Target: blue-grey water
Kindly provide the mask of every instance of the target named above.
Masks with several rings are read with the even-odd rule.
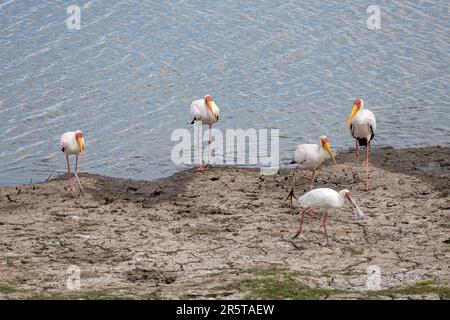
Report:
[[[343,128],[355,98],[361,97],[377,116],[378,130],[373,146],[390,145],[397,148],[450,144],[450,42],[449,1],[324,1],[290,0],[209,1],[205,0],[156,1],[112,0],[42,1],[7,0],[0,3],[0,185],[43,181],[53,169],[65,171],[65,158],[57,146],[60,133],[81,128],[88,144],[86,161],[81,164],[81,171],[128,178],[151,179],[167,176],[183,168],[171,163],[170,154],[175,143],[170,140],[172,131],[177,128],[190,128],[190,101],[210,93],[221,109],[220,123],[215,128],[279,128],[281,160],[287,163],[297,143],[316,142],[321,134],[328,134],[333,149],[339,151],[353,146],[354,142]],[[69,29],[66,23],[68,5],[77,4],[81,11],[81,30]],[[367,27],[367,6],[376,4],[380,7],[381,29],[372,30]]]

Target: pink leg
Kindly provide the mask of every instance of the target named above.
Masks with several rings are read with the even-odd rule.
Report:
[[[80,192],[84,195],[84,190],[82,185],[78,176],[78,155],[77,153],[76,158],[75,171],[74,173],[80,188]]]
[[[370,140],[367,140],[366,153],[366,160],[365,164],[366,170],[366,178],[365,191],[369,191],[370,190],[369,185],[369,158],[370,144]]]
[[[70,184],[70,178],[71,174],[70,169],[70,164],[68,155],[66,155],[67,164],[68,172],[68,178]]]
[[[201,156],[202,157],[203,157],[201,145],[200,140],[200,130],[198,127],[197,134],[197,147]],[[203,160],[202,159],[202,163],[198,165],[196,171],[200,172],[204,172]]]
[[[327,247],[330,247],[330,245],[328,237],[326,225],[327,221],[327,211],[326,209],[324,213],[323,226],[325,233],[327,243],[326,244]]]
[[[309,209],[301,209],[300,212],[301,216],[300,221],[300,225],[298,230],[295,235],[294,235],[292,239],[294,239],[298,237],[298,234],[299,236],[302,230],[302,227],[304,219],[304,216],[305,212]]]
[[[208,160],[207,164],[209,165],[211,153],[210,147],[211,143],[211,125],[209,128],[209,132],[208,147]]]
[[[68,173],[69,190],[70,196],[73,196],[72,192],[71,183],[71,177],[70,164],[69,157],[67,154],[66,157]]]
[[[198,127],[197,130],[197,148],[200,149],[200,131]]]
[[[356,182],[358,183],[360,181],[359,174],[358,160],[359,154],[359,144],[358,139],[355,139],[356,143]]]
[[[310,189],[312,190],[314,186],[314,181],[316,173],[316,171],[317,170],[313,169],[310,181]]]

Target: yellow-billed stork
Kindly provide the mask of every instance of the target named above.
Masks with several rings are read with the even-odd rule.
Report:
[[[75,168],[74,173],[79,185],[80,189],[80,193],[84,194],[83,187],[79,179],[78,174],[78,157],[81,152],[82,159],[85,160],[84,147],[85,143],[82,131],[78,130],[74,132],[67,132],[61,135],[60,139],[60,143],[61,151],[65,153],[67,162],[68,175],[70,195],[73,196],[72,191],[70,179],[71,178],[70,165],[69,155],[75,155]]]
[[[212,125],[218,122],[219,118],[219,113],[220,111],[217,105],[215,104],[210,95],[206,95],[203,99],[196,100],[192,102],[191,107],[191,114],[192,120],[191,124],[194,124],[195,121],[201,121],[201,125],[205,124],[209,126],[208,152],[208,164],[210,159],[211,130]],[[197,148],[201,149],[200,134],[198,131],[197,138]],[[205,169],[203,162],[197,167],[197,171],[203,172]],[[200,129],[197,130],[200,131]]]
[[[317,168],[322,164],[326,157],[327,153],[328,153],[336,165],[336,161],[330,147],[329,141],[327,136],[322,135],[318,144],[299,144],[294,152],[293,157],[291,164],[298,164],[297,169],[295,170],[301,169],[312,170],[310,181],[310,189],[313,189],[314,185],[314,180],[316,173]],[[290,198],[291,204],[292,206],[292,198],[295,197],[294,193],[295,171],[294,171],[292,184],[292,188],[286,200]]]
[[[356,143],[356,179],[359,183],[359,170],[358,166],[359,146],[366,146],[366,158],[365,162],[366,172],[366,177],[365,190],[369,192],[369,161],[370,141],[374,138],[376,129],[376,119],[374,115],[370,110],[364,109],[364,102],[361,98],[354,101],[352,110],[347,122],[346,127],[347,129],[350,125],[350,130],[352,135],[355,139]]]

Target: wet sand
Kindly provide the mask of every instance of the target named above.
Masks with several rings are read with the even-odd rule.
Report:
[[[260,176],[259,170],[230,167],[211,168],[203,174],[191,169],[157,181],[139,181],[113,178],[90,174],[81,174],[80,178],[85,187],[86,197],[69,198],[67,190],[67,179],[61,177],[43,183],[0,188],[0,299],[33,298],[74,298],[89,299],[134,298],[140,299],[215,298],[238,299],[242,298],[313,299],[392,298],[449,299],[450,267],[450,148],[431,147],[414,149],[376,149],[371,152],[370,192],[363,191],[363,183],[354,183],[354,153],[337,155],[337,167],[327,160],[317,174],[315,186],[351,190],[353,197],[366,214],[363,220],[355,220],[350,206],[330,212],[328,226],[331,248],[326,248],[320,212],[306,216],[302,234],[295,240],[291,239],[298,227],[298,207],[285,200],[290,188],[292,170],[282,170],[274,176]],[[67,284],[69,266],[77,266],[81,272],[81,290],[68,290]],[[310,172],[301,172],[297,176],[295,190],[297,197],[307,191]],[[367,277],[368,269],[380,271],[380,288],[374,291],[367,290],[367,282],[378,284],[376,278]],[[361,177],[365,168],[361,162]]]

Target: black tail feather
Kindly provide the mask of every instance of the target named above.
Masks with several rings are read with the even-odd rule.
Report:
[[[359,138],[358,140],[359,146],[367,146],[367,139],[365,138]]]

